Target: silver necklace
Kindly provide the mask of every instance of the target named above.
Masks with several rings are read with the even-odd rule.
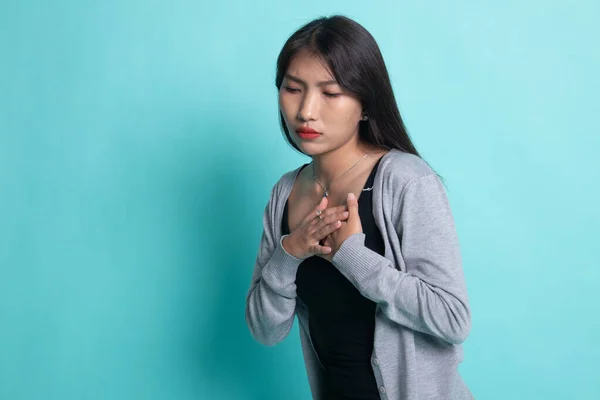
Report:
[[[335,178],[329,183],[329,187],[330,187],[332,183],[338,179],[339,179],[344,176],[348,173],[365,158],[369,155],[367,153],[341,175]],[[320,181],[316,178],[314,168],[314,161],[312,164],[312,169],[313,179],[323,188],[324,192],[323,197],[328,197],[329,193],[329,188],[324,186]]]

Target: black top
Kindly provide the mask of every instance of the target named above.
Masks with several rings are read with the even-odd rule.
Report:
[[[375,312],[376,303],[361,295],[351,282],[330,262],[318,256],[312,256],[302,261],[296,275],[297,294],[308,308],[310,336],[318,356],[326,371],[327,400],[340,399],[380,399],[371,364],[374,336]],[[358,200],[360,218],[365,236],[365,246],[383,256],[385,248],[382,236],[375,223],[372,210],[372,189],[375,175],[379,164],[379,160],[375,165]],[[284,208],[282,223],[282,234],[289,234],[288,215],[288,206],[287,201]]]

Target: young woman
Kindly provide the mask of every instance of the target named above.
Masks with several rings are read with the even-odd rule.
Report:
[[[287,40],[278,58],[276,82],[282,128],[289,143],[297,150],[310,157],[312,161],[284,174],[274,186],[263,216],[263,232],[246,303],[246,320],[253,338],[268,346],[275,345],[287,336],[297,315],[303,353],[312,394],[315,399],[341,399],[464,400],[474,398],[456,369],[463,357],[461,344],[469,333],[471,319],[456,230],[444,187],[439,177],[422,159],[409,138],[399,113],[385,64],[375,40],[361,25],[343,16],[316,19],[302,27]]]

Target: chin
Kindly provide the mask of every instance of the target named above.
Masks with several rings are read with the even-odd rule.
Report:
[[[298,147],[305,155],[309,156],[313,156],[322,154],[327,152],[329,150],[326,148],[321,144],[312,143],[298,142],[300,143],[296,142],[295,143]]]

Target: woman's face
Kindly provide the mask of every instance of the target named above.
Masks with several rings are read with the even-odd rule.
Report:
[[[338,85],[323,60],[306,52],[299,52],[291,61],[279,92],[279,107],[293,142],[307,155],[312,155],[330,151],[338,148],[352,140],[358,138],[358,124],[362,117],[362,106],[359,100]],[[308,128],[318,131],[317,135],[303,135],[298,130],[302,128]]]

